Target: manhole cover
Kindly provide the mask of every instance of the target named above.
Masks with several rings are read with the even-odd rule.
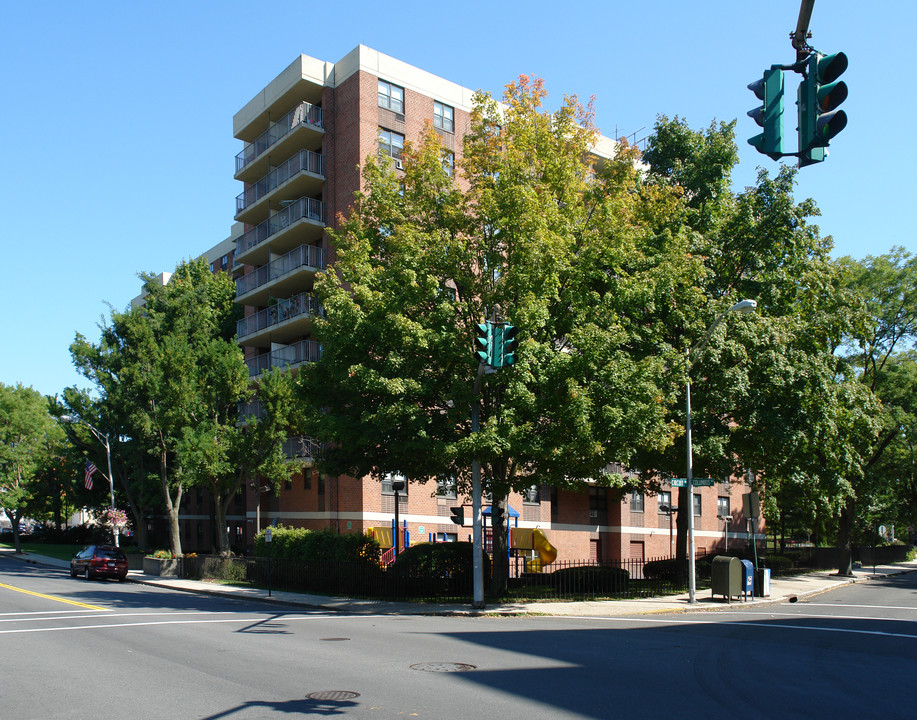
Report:
[[[321,691],[308,694],[306,697],[310,699],[322,701],[338,701],[347,700],[359,697],[359,693],[351,691]]]
[[[326,641],[330,642],[335,641],[349,641],[350,639],[351,638],[339,637],[332,637],[330,638],[323,638],[319,639],[322,641]]]
[[[476,666],[470,664],[446,662],[438,662],[434,663],[423,663],[411,665],[411,669],[429,672],[464,672],[476,669]]]

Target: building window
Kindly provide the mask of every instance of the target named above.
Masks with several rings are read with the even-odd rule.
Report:
[[[396,160],[401,160],[405,137],[402,134],[379,128],[379,151],[380,155],[390,157]]]
[[[670,512],[672,508],[672,496],[670,491],[660,491],[657,495],[657,502],[660,513],[668,512],[662,508],[668,508]]]
[[[437,534],[437,542],[458,542],[458,533],[449,533],[443,532]]]
[[[630,492],[630,508],[631,512],[643,513],[645,505],[645,497],[643,493],[635,490]]]
[[[454,108],[439,102],[434,101],[434,127],[438,128],[450,133],[454,133]]]
[[[378,101],[379,107],[385,108],[402,115],[404,114],[404,89],[400,87],[379,79],[378,86]]]
[[[604,523],[607,519],[607,489],[603,487],[597,488],[593,487],[589,489],[589,515],[590,521],[598,521]]]
[[[457,499],[456,482],[454,477],[437,478],[437,497],[443,499]]]
[[[304,479],[304,490],[310,490],[312,485],[312,469],[306,468],[303,473]]]
[[[533,485],[522,491],[523,504],[540,504],[540,489],[538,485]]]
[[[694,510],[693,514],[696,516],[701,516],[702,512],[702,499],[701,495],[697,494],[693,494],[693,500]]]
[[[454,153],[448,151],[444,152],[443,159],[443,167],[446,173],[450,177],[454,177]]]
[[[717,513],[719,517],[731,517],[730,506],[730,498],[727,496],[721,496],[717,498]]]

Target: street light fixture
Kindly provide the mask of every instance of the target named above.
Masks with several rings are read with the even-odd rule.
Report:
[[[405,488],[405,479],[403,475],[399,474],[394,474],[388,473],[387,478],[391,480],[391,486],[394,492],[395,501],[394,520],[395,525],[393,534],[394,554],[396,559],[401,552],[400,545],[399,507],[399,492]]]
[[[728,531],[729,525],[733,518],[729,515],[721,515],[717,517],[724,523],[724,553],[728,553]]]
[[[115,508],[114,485],[111,465],[110,444],[110,439],[108,434],[102,432],[86,421],[73,415],[64,414],[58,419],[64,423],[70,424],[83,423],[102,444],[106,450],[106,454],[108,473],[108,479],[110,487],[110,506],[113,511]],[[113,538],[115,547],[119,547],[119,531],[117,526],[113,524]]]
[[[668,516],[669,523],[670,545],[670,558],[674,557],[673,516],[678,513],[678,508],[668,505],[662,505],[658,507],[660,512]]]
[[[695,545],[694,512],[692,428],[691,423],[691,401],[690,390],[691,386],[690,375],[692,364],[691,356],[692,348],[687,348],[686,353],[686,434],[687,456],[687,478],[686,482],[687,500],[688,567],[689,603],[693,604],[697,603],[696,594]],[[693,349],[695,353],[699,353],[708,343],[713,333],[722,321],[732,312],[749,313],[756,311],[757,305],[756,300],[746,299],[736,303],[727,310],[719,314],[707,330],[703,338]]]

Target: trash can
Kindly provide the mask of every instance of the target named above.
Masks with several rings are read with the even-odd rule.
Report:
[[[745,559],[740,561],[742,566],[742,588],[746,601],[749,594],[754,598],[754,572],[755,574],[754,564],[749,560]]]
[[[756,572],[755,591],[755,595],[759,597],[770,597],[770,588],[771,568],[759,568]]]
[[[712,596],[723,595],[727,603],[731,602],[732,597],[742,595],[744,590],[742,562],[737,558],[726,556],[714,556],[711,567],[711,578]]]

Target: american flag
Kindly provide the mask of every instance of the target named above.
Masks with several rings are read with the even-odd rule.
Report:
[[[85,469],[85,473],[84,482],[86,489],[91,490],[93,486],[93,481],[92,476],[98,470],[94,464],[87,460]]]

